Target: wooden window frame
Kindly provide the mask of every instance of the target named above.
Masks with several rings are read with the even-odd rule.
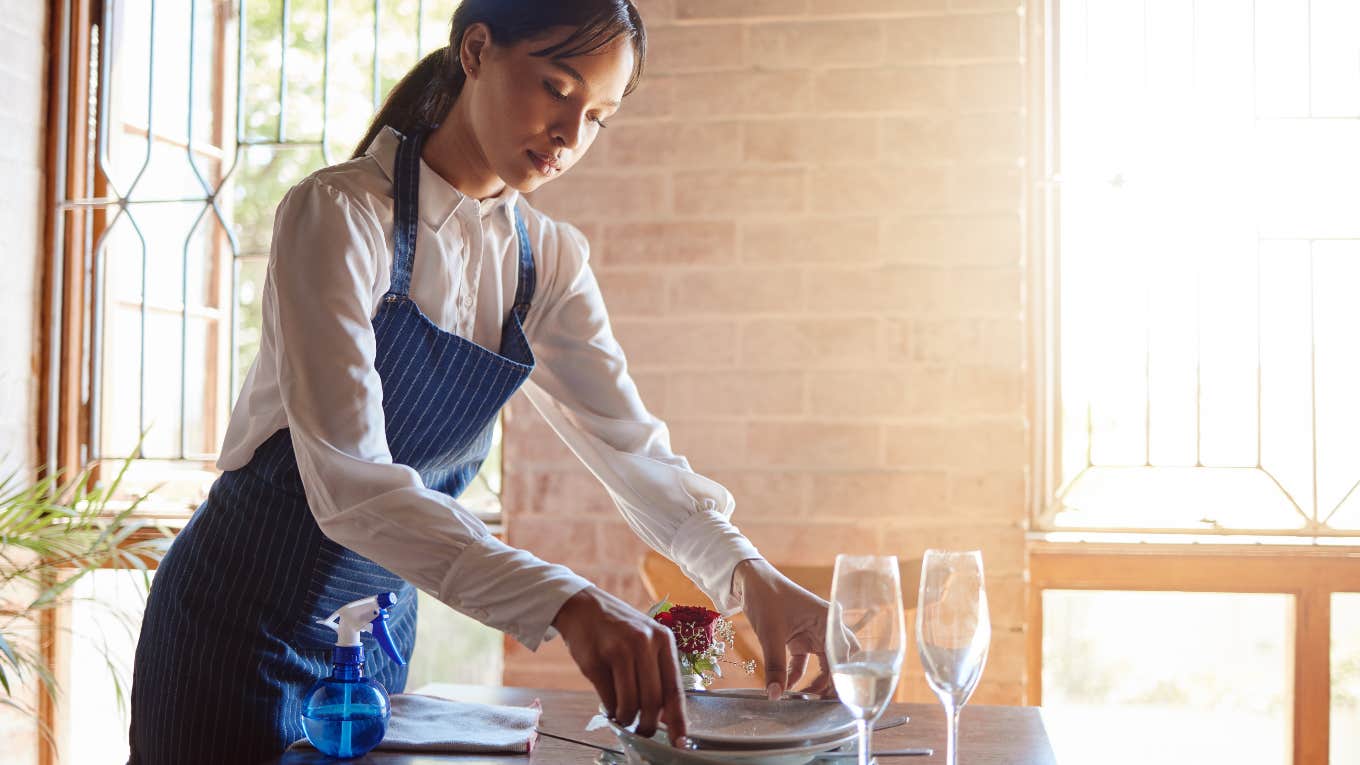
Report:
[[[1026,355],[1032,375],[1029,404],[1031,429],[1029,497],[1031,528],[1028,555],[1025,704],[1042,705],[1043,592],[1049,590],[1288,594],[1294,597],[1292,632],[1292,762],[1296,765],[1325,765],[1330,755],[1331,635],[1331,601],[1333,594],[1360,592],[1360,545],[1345,544],[1343,540],[1301,536],[1297,544],[1219,543],[1209,538],[1190,543],[1168,540],[1165,535],[1145,534],[1139,542],[1049,541],[1049,533],[1033,530],[1058,481],[1059,462],[1052,431],[1060,399],[1057,347],[1059,277],[1054,236],[1060,221],[1054,178],[1058,148],[1049,123],[1058,100],[1054,52],[1056,45],[1055,0],[1029,0],[1025,13],[1025,86],[1028,114],[1025,252],[1030,253],[1026,287],[1030,326]]]

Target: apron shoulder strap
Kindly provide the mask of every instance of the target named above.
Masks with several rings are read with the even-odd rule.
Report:
[[[533,253],[521,212],[517,206],[513,211],[518,243],[519,256],[518,267],[519,274],[514,304],[512,310],[518,317],[521,323],[524,322],[532,302],[536,287],[536,274]]]
[[[418,198],[420,174],[421,151],[426,135],[427,129],[416,128],[404,135],[396,153],[394,169],[394,231],[395,249],[393,257],[389,294],[408,296],[414,258],[419,209]]]

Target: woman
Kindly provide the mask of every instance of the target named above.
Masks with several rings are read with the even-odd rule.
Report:
[[[629,0],[463,0],[453,17],[450,46],[425,58],[397,85],[352,160],[319,171],[290,190],[278,207],[264,299],[262,347],[232,414],[219,465],[225,471],[164,559],[149,598],[135,665],[130,738],[133,763],[250,762],[275,755],[302,734],[298,712],[305,689],[328,668],[333,633],[314,622],[347,601],[388,590],[400,593],[390,627],[400,651],[409,656],[414,639],[416,587],[533,648],[556,631],[613,716],[651,733],[662,720],[677,742],[686,731],[670,632],[574,573],[499,542],[456,499],[486,455],[496,414],[522,383],[535,406],[609,490],[630,524],[650,545],[675,559],[724,612],[744,607],[763,646],[771,694],[799,678],[809,654],[820,650],[826,603],[780,576],[730,524],[731,496],[670,451],[666,428],[643,407],[612,334],[581,233],[534,210],[520,196],[564,174],[581,159],[640,76],[646,44],[642,22]],[[406,670],[368,652],[368,670],[393,692],[403,690]]]

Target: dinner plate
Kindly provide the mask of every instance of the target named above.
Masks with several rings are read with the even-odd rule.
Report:
[[[674,748],[669,743],[664,730],[660,730],[651,738],[645,738],[611,721],[610,726],[616,734],[632,762],[638,760],[649,765],[808,765],[822,754],[835,750],[854,741],[855,733],[829,740],[797,746],[756,749],[735,749],[723,750]]]
[[[765,698],[704,692],[693,692],[686,695],[687,736],[702,748],[745,749],[807,746],[855,735],[855,719],[843,704],[833,701],[788,699],[770,701]]]

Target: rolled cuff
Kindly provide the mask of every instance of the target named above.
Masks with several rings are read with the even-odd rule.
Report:
[[[763,558],[758,550],[725,516],[715,511],[706,510],[697,512],[686,520],[675,533],[671,547],[671,558],[681,569],[712,601],[716,609],[724,616],[729,616],[741,610],[742,604],[732,590],[732,579],[735,567],[742,560]]]

